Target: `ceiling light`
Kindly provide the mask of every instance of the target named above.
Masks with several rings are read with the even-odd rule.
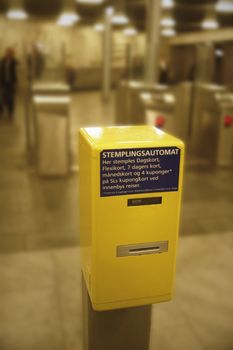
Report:
[[[162,8],[168,8],[166,9],[174,7],[174,1],[172,0],[162,0]]]
[[[105,10],[105,12],[108,16],[112,16],[114,12],[114,8],[111,6],[107,7]]]
[[[85,4],[99,4],[103,3],[104,0],[77,0],[78,3]]]
[[[141,98],[147,101],[150,101],[152,98],[152,94],[147,92],[143,93],[140,94]]]
[[[24,20],[28,18],[28,16],[26,12],[24,10],[20,9],[12,9],[8,11],[6,15],[7,18],[13,20]]]
[[[112,21],[112,24],[123,25],[128,24],[129,20],[127,16],[125,14],[117,13],[112,17],[111,23]]]
[[[162,33],[163,36],[170,37],[175,35],[176,33],[176,31],[174,29],[170,28],[164,28],[161,33]]]
[[[217,29],[219,25],[218,26],[218,22],[214,19],[207,19],[203,21],[201,26],[202,26],[203,29]]]
[[[170,17],[165,17],[161,19],[160,24],[163,26],[169,27],[173,27],[175,24],[176,23],[174,19]]]
[[[169,104],[170,103],[175,103],[175,95],[174,94],[166,93],[164,95],[164,101]]]
[[[129,36],[133,36],[137,35],[138,32],[136,28],[132,27],[128,27],[123,30],[124,35]]]
[[[94,30],[98,32],[103,32],[105,28],[103,23],[96,23],[94,26]]]
[[[65,26],[69,27],[74,25],[80,18],[77,13],[73,12],[63,12],[58,19],[57,24],[61,26]]]
[[[15,20],[24,20],[28,18],[28,16],[24,9],[23,8],[22,0],[11,0],[10,5],[10,7],[6,14],[6,16],[8,19]]]
[[[68,19],[64,17],[62,17],[58,19],[57,23],[59,26],[70,27],[74,25],[74,23]]]
[[[233,12],[233,2],[229,0],[228,1],[226,0],[220,0],[216,5],[216,10],[219,12],[229,13]]]
[[[58,19],[57,22],[58,25],[66,27],[70,27],[74,25],[76,22],[80,20],[80,17],[77,12],[76,9],[75,5],[74,0],[63,0],[63,10]]]
[[[216,49],[215,51],[215,55],[219,57],[223,57],[224,55],[224,51],[221,49]]]
[[[112,16],[114,12],[114,8],[111,6],[107,7],[105,10],[105,12],[108,16]]]

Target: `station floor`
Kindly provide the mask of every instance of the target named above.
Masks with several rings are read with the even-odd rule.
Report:
[[[79,258],[78,199],[78,171],[73,171],[70,177],[65,179],[40,179],[33,168],[28,166],[25,151],[25,123],[23,99],[19,96],[18,101],[15,122],[10,124],[6,118],[0,118],[0,350],[82,350],[80,265]],[[232,295],[233,281],[232,277],[233,255],[233,201],[232,170],[193,166],[186,167],[178,257],[176,285],[176,296],[173,302],[154,305],[151,336],[151,350],[233,350],[233,300]],[[114,123],[114,94],[109,103],[103,103],[99,93],[93,92],[72,94],[71,130],[70,135],[72,153],[77,156],[77,131],[80,126],[101,125],[110,125]]]

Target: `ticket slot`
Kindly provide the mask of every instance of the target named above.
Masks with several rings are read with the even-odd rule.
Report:
[[[162,198],[161,196],[159,197],[154,197],[144,198],[140,198],[128,199],[128,206],[138,206],[149,205],[162,204]]]
[[[168,241],[160,241],[162,242],[157,242],[145,243],[129,245],[118,246],[117,249],[117,257],[133,256],[137,255],[156,254],[162,253],[168,251]]]

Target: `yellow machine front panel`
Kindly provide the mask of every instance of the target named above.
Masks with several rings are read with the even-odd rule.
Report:
[[[150,126],[131,127],[91,128],[81,130],[80,141],[80,196],[81,218],[81,245],[82,267],[94,310],[104,310],[149,304],[169,300],[172,296],[175,266],[176,248],[178,233],[182,178],[184,147],[181,141]]]

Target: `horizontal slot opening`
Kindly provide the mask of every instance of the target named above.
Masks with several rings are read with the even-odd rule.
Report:
[[[134,248],[129,250],[129,252],[142,252],[155,250],[159,250],[161,248],[158,246],[154,247],[150,247],[142,248]]]
[[[162,204],[162,197],[151,197],[147,198],[140,198],[128,199],[128,206],[138,206],[149,205]]]
[[[117,246],[116,256],[119,257],[134,256],[139,255],[158,254],[163,253],[168,251],[168,241],[158,241],[156,242],[150,242],[137,244],[125,245]]]

